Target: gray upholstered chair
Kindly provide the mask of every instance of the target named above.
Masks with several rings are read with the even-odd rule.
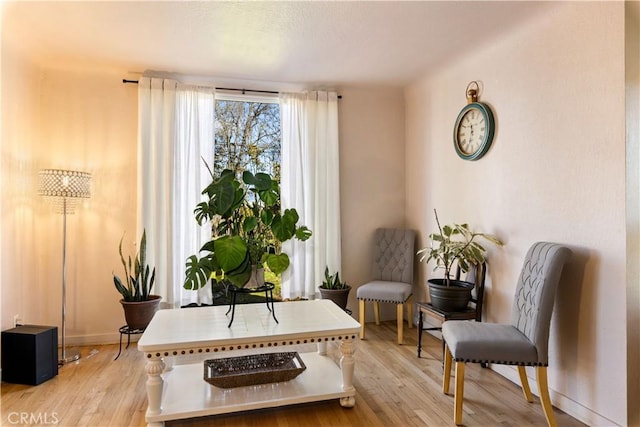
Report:
[[[527,254],[518,280],[512,312],[512,323],[507,324],[446,321],[442,326],[442,333],[445,344],[445,362],[443,380],[443,392],[448,394],[452,360],[455,361],[454,422],[459,426],[462,422],[462,407],[464,383],[464,370],[466,362],[517,365],[525,399],[532,403],[533,399],[528,383],[525,366],[536,366],[536,376],[542,407],[549,426],[557,426],[549,396],[547,378],[549,329],[556,291],[563,267],[571,255],[571,250],[555,243],[538,242],[531,247]]]
[[[359,318],[361,326],[360,338],[365,339],[365,302],[370,301],[374,303],[374,312],[376,324],[380,324],[379,303],[393,303],[397,305],[398,344],[402,344],[403,338],[403,321],[404,305],[407,304],[408,324],[410,329],[412,322],[412,305],[409,301],[412,295],[412,289],[415,253],[414,249],[415,239],[415,234],[414,230],[394,229],[380,229],[375,230],[372,275],[371,281],[357,288],[357,298],[359,302]]]

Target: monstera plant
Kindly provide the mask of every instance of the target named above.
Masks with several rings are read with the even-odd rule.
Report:
[[[184,287],[193,290],[201,288],[212,278],[217,281],[226,280],[239,287],[245,286],[256,269],[266,265],[275,275],[280,274],[288,268],[290,261],[288,255],[282,251],[281,243],[294,238],[304,241],[310,238],[311,232],[306,226],[298,225],[299,215],[295,209],[287,209],[281,212],[279,183],[268,174],[244,171],[240,180],[232,170],[225,170],[201,192],[208,199],[198,204],[194,212],[196,220],[200,226],[210,221],[212,229],[212,239],[203,245],[199,255],[192,255],[187,260]]]

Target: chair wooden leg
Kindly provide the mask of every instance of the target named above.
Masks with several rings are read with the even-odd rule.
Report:
[[[464,389],[464,382],[465,362],[455,362],[455,378],[454,401],[454,422],[457,426],[462,424],[462,412]]]
[[[378,301],[374,301],[374,314],[376,325],[380,326],[380,314],[379,303]]]
[[[443,377],[442,390],[445,395],[449,393],[450,380],[451,370],[452,359],[452,355],[448,347],[445,342],[444,347],[444,356]]]
[[[408,324],[408,328],[411,329],[412,328],[413,318],[413,303],[411,295],[407,300],[406,304],[407,306],[407,314],[408,318],[407,320]]]
[[[522,386],[522,390],[524,394],[525,399],[529,402],[533,402],[533,398],[529,385],[527,376],[526,371],[524,366],[518,366],[518,371],[520,379]]]
[[[403,305],[404,304],[401,303],[397,304],[397,324],[398,344],[402,345],[403,341],[403,316],[404,312],[403,309]]]
[[[359,300],[359,321],[361,326],[360,331],[360,339],[364,339],[365,337],[365,300]]]
[[[547,374],[547,368],[543,366],[536,367],[536,378],[538,386],[539,393],[544,413],[549,427],[557,427],[557,425],[555,417],[551,403],[548,389]]]

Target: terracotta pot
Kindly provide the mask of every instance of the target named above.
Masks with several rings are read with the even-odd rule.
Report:
[[[473,283],[453,279],[449,280],[449,286],[447,286],[444,278],[440,279],[428,279],[430,300],[432,305],[436,308],[446,312],[459,311],[465,310],[468,306],[471,296],[471,292],[474,287]]]
[[[158,295],[149,295],[150,300],[135,302],[129,302],[122,300],[119,301],[122,304],[125,316],[126,322],[130,329],[145,330],[157,310],[162,297]]]
[[[348,299],[348,295],[351,289],[349,285],[346,289],[327,289],[319,287],[322,299],[328,299],[332,301],[341,308],[345,310],[347,305]]]

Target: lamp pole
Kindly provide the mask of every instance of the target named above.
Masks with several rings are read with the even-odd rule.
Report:
[[[62,345],[59,360],[59,364],[64,364],[80,359],[80,352],[76,349],[72,349],[69,356],[67,356],[66,345],[66,232],[67,210],[67,198],[63,196],[63,237],[62,260],[62,320],[61,343]]]
[[[72,211],[74,204],[69,202],[68,198],[86,198],[90,197],[90,182],[91,174],[84,172],[50,169],[40,171],[40,185],[39,194],[48,198],[62,202],[63,226],[62,259],[62,313],[61,336],[61,348],[59,354],[59,365],[61,365],[78,360],[81,355],[77,349],[71,349],[68,353],[66,346],[66,232],[67,214]]]

